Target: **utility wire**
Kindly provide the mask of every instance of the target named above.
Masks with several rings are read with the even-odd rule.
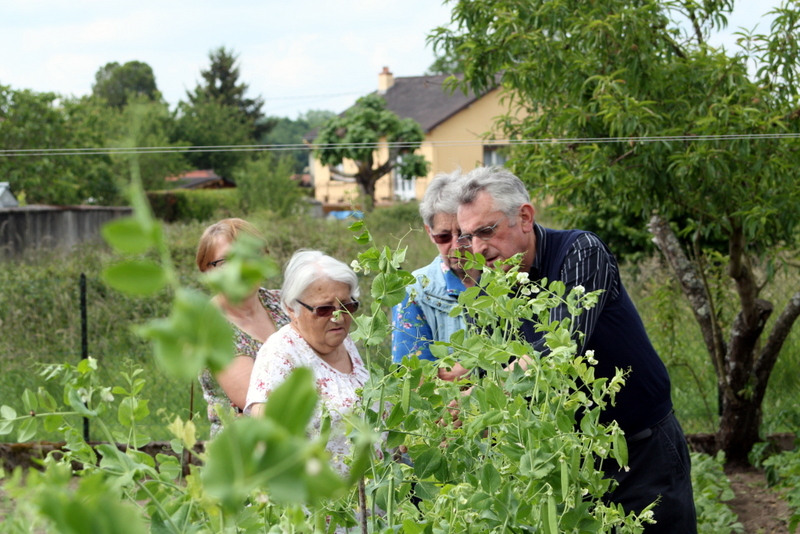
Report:
[[[286,144],[252,145],[173,146],[169,147],[113,147],[33,149],[10,149],[0,150],[0,157],[11,157],[71,155],[114,155],[160,153],[225,152],[283,151],[300,150],[312,150],[326,148],[376,148],[386,146],[390,148],[417,148],[421,143],[403,142],[365,142],[355,143],[308,144],[304,143]],[[555,145],[624,143],[683,142],[745,140],[800,139],[800,133],[774,133],[766,134],[692,135],[582,138],[517,139],[450,141],[423,142],[424,144],[435,147],[483,145],[492,146],[534,145],[551,144]]]

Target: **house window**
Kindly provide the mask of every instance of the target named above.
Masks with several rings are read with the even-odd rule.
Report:
[[[509,160],[509,146],[495,145],[486,145],[483,150],[483,162],[484,166],[502,166]]]
[[[398,172],[396,167],[392,172],[394,195],[395,198],[402,201],[406,201],[416,199],[416,177],[406,178]],[[400,163],[402,156],[398,156],[398,163]]]

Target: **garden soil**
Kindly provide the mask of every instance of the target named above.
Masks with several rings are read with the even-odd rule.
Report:
[[[774,489],[768,488],[763,471],[750,467],[738,467],[730,466],[725,469],[736,497],[726,503],[738,517],[744,528],[744,534],[789,534],[788,525],[788,518],[790,514],[787,504]]]

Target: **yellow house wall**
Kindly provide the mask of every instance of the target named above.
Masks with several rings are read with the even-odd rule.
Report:
[[[439,172],[451,172],[459,167],[465,172],[483,164],[483,135],[493,129],[495,118],[508,112],[507,108],[500,104],[500,89],[495,89],[437,126],[427,134],[425,140],[416,152],[424,156],[430,164],[429,176],[416,179],[416,198],[421,199],[431,178]],[[316,160],[312,164],[315,186],[315,195],[318,200],[328,203],[355,202],[358,196],[357,184],[330,181],[330,171]],[[388,175],[381,178],[376,184],[376,202],[394,201],[392,177]],[[378,148],[379,161],[385,161],[389,149],[384,144]],[[345,164],[345,172],[355,172],[355,165],[348,160]]]

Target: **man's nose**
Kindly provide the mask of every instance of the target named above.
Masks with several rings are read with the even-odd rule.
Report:
[[[474,254],[480,254],[485,256],[485,252],[488,248],[487,242],[477,237],[473,236],[471,249]]]

